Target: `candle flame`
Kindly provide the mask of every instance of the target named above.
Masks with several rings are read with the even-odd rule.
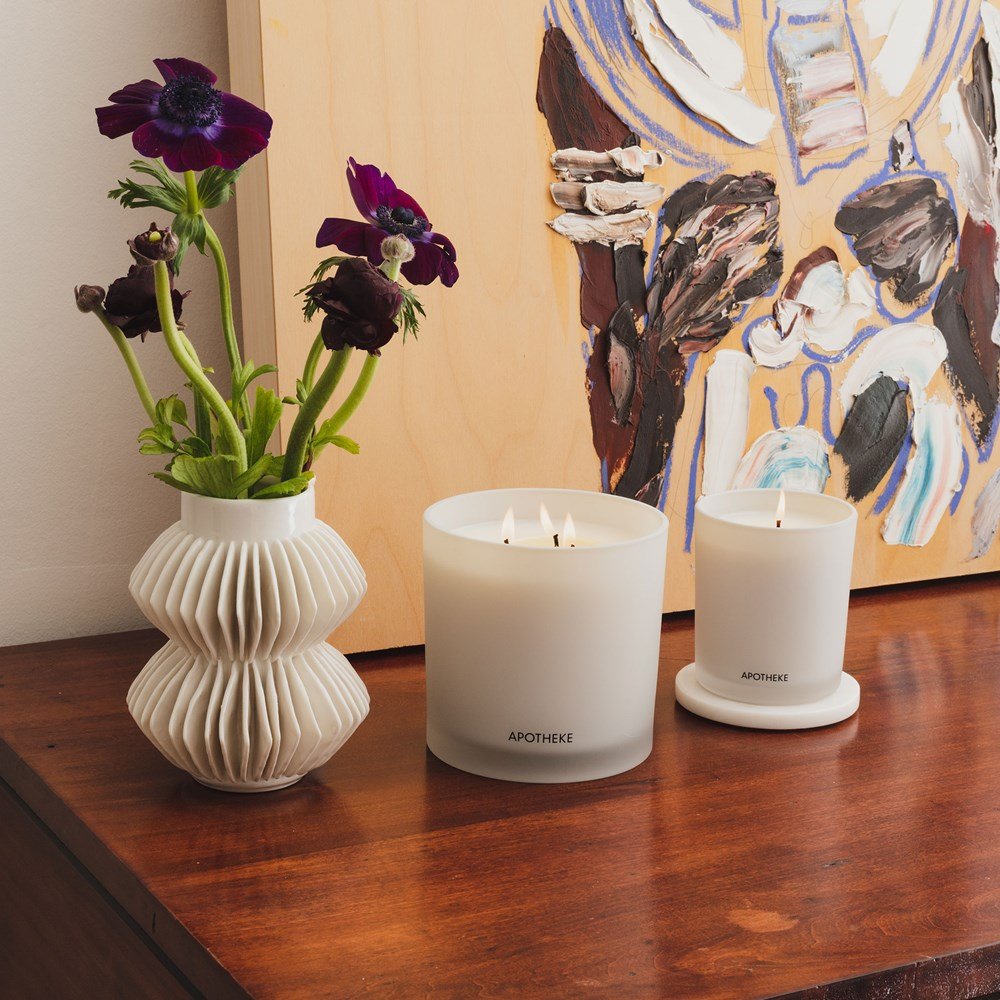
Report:
[[[512,507],[508,507],[503,520],[502,529],[502,539],[504,544],[510,544],[515,536],[515,530],[516,524],[514,514]]]
[[[775,516],[776,522],[776,526],[780,528],[785,517],[786,507],[786,500],[785,491],[781,489],[780,493]]]
[[[555,536],[555,529],[550,516],[544,503],[540,503],[539,518],[541,525],[543,535],[548,538]]]
[[[574,547],[576,542],[576,531],[574,521],[571,514],[567,512],[564,523],[562,534],[562,541],[565,546]]]

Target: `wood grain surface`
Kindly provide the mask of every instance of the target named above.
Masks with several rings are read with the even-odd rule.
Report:
[[[315,249],[315,234],[325,216],[358,217],[343,176],[347,157],[377,163],[410,192],[457,247],[461,277],[452,290],[434,284],[421,291],[429,315],[419,340],[386,348],[372,393],[344,431],[362,444],[359,457],[329,448],[317,463],[318,511],[354,549],[369,575],[369,597],[340,631],[336,644],[347,652],[413,644],[423,641],[420,518],[429,503],[470,490],[522,486],[600,489],[600,467],[591,439],[584,354],[589,350],[588,332],[580,323],[580,267],[573,246],[544,225],[559,213],[550,197],[552,139],[534,100],[546,11],[555,11],[575,45],[585,15],[572,0],[450,0],[405,4],[392,0],[229,0],[232,79],[272,114],[276,123],[268,151],[252,163],[238,195],[244,321],[254,361],[279,364],[282,392],[292,392],[317,327],[304,324],[296,295],[320,259],[338,251]],[[911,86],[899,99],[890,98],[873,76],[867,100],[871,149],[841,170],[823,172],[800,186],[779,124],[758,148],[736,148],[691,121],[651,80],[632,73],[627,81],[642,112],[696,150],[714,156],[736,174],[765,169],[777,179],[785,269],[782,285],[801,259],[824,244],[834,248],[848,273],[858,265],[833,219],[843,200],[885,165],[892,129],[914,113],[927,84],[944,66],[956,39],[942,29]],[[970,560],[969,516],[997,461],[978,462],[967,429],[962,430],[972,463],[966,492],[955,517],[946,515],[927,548],[889,546],[879,537],[884,513],[872,511],[880,490],[862,501],[854,582],[856,587],[1000,569],[1000,544],[980,560]],[[699,447],[706,374],[715,352],[698,357],[688,383],[684,414],[677,429],[666,508],[671,524],[665,611],[693,607],[693,559],[685,549],[688,503],[700,480],[691,478],[692,453]],[[774,387],[780,423],[795,426],[808,405],[808,426],[821,430],[825,381],[802,355],[785,369],[753,376],[748,444],[773,425],[764,385]],[[769,25],[760,4],[744,0],[738,41],[747,55],[747,91],[776,112],[779,107],[766,56]],[[955,177],[933,101],[918,123],[919,148],[929,170]],[[701,172],[672,161],[646,176],[672,192]],[[763,296],[719,346],[738,350],[745,325],[771,311],[775,296]],[[840,430],[839,386],[851,362],[833,367],[832,432]],[[843,496],[844,463],[834,455],[828,491]],[[951,401],[952,389],[938,372],[929,393]],[[866,59],[879,50],[855,17]]]
[[[995,576],[857,595],[852,603],[847,662],[863,686],[860,715],[828,730],[789,734],[742,731],[700,720],[674,705],[672,677],[693,656],[693,626],[687,615],[666,620],[653,755],[628,774],[588,784],[537,787],[490,781],[450,769],[425,751],[423,661],[418,651],[356,659],[372,695],[372,715],[332,762],[288,791],[245,797],[207,791],[167,764],[137,731],[124,709],[125,688],[161,639],[152,631],[0,650],[0,776],[197,988],[211,997],[658,997],[719,1000],[788,995],[819,1000],[884,997],[920,1000],[981,996],[1000,987],[1000,580]]]

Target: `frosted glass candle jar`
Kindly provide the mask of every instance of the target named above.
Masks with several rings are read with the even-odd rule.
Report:
[[[523,489],[474,493],[443,500],[424,514],[424,561],[427,697],[427,745],[436,756],[457,768],[488,777],[527,782],[567,782],[594,779],[619,773],[640,764],[651,752],[667,541],[667,519],[657,509],[623,498],[581,491]],[[575,548],[563,537],[558,549],[540,522],[539,507],[543,502],[558,532],[570,513],[576,528]],[[509,508],[514,521],[503,521]]]
[[[853,715],[859,704],[858,683],[843,670],[849,596],[857,516],[854,506],[835,497],[788,491],[780,528],[776,524],[779,490],[736,490],[699,499],[695,516],[695,662],[677,674],[676,691],[680,703],[697,714],[722,722],[756,728],[792,729],[831,724]]]

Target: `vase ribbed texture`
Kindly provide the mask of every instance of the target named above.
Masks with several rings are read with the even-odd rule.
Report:
[[[365,573],[337,532],[314,517],[312,490],[300,497],[266,501],[224,501],[184,496],[182,519],[158,536],[132,573],[129,589],[146,618],[169,637],[166,645],[154,655],[131,685],[127,698],[129,710],[143,732],[168,760],[210,786],[237,791],[255,791],[286,786],[330,759],[366,717],[370,701],[364,685],[345,657],[324,640],[357,607],[366,590]]]

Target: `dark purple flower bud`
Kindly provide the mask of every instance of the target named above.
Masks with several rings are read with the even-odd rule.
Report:
[[[267,146],[272,125],[271,116],[239,97],[216,89],[217,76],[205,66],[183,57],[153,60],[164,81],[162,85],[147,79],[129,85],[110,95],[110,105],[96,109],[99,131],[112,139],[131,132],[134,148],[145,157],[162,157],[168,169],[177,172],[188,170],[200,171],[214,165],[234,170]]]
[[[127,275],[115,280],[108,289],[104,304],[109,321],[120,328],[126,337],[133,338],[140,335],[144,340],[146,332],[158,332],[162,329],[156,305],[154,267],[147,265],[135,264],[130,267]],[[171,273],[171,298],[175,321],[180,319],[184,296],[173,287],[173,277]]]
[[[128,241],[128,245],[136,262],[141,265],[147,265],[160,261],[171,261],[176,255],[180,245],[179,239],[169,228],[159,229],[154,222],[150,226],[148,230]]]
[[[101,306],[105,296],[105,291],[103,287],[92,285],[82,285],[74,288],[76,303],[79,310],[84,313],[92,312],[96,309]]]
[[[402,305],[403,297],[399,286],[362,258],[350,258],[339,265],[334,276],[315,284],[308,295],[325,314],[321,332],[324,343],[330,350],[340,350],[347,346],[352,346],[377,356],[398,330],[396,319]]]

